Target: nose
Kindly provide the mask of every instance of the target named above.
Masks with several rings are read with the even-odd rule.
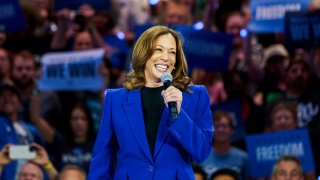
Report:
[[[168,61],[169,59],[169,53],[164,51],[161,55],[161,60]]]

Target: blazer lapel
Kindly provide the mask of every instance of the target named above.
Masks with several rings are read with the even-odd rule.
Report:
[[[166,106],[163,111],[160,123],[158,129],[157,137],[154,150],[154,158],[156,157],[162,148],[169,134],[169,121],[168,123],[170,116],[171,116],[168,108]],[[187,96],[183,96],[182,109],[183,107],[184,109],[188,106]],[[184,91],[183,95],[186,93]]]
[[[167,107],[165,107],[163,111],[161,119],[159,125],[158,130],[157,137],[154,150],[154,156],[155,158],[161,149],[168,136],[169,132],[168,126],[168,122],[170,117],[169,115],[169,111]]]
[[[154,150],[154,154],[153,157],[156,158],[156,157],[162,148],[168,137],[169,133],[169,127],[168,123],[170,116],[171,116],[168,108],[166,107],[165,107],[162,114],[161,120],[159,125],[158,130],[157,138]],[[185,109],[188,107],[188,93],[184,92],[183,95],[182,108]]]
[[[144,119],[142,109],[142,107],[140,89],[136,89],[136,90],[129,91],[128,100],[127,102],[123,103],[123,106],[127,117],[128,123],[130,126],[133,134],[145,155],[152,161],[152,157],[146,136],[145,130]]]

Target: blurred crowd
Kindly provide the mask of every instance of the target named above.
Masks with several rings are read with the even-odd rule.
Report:
[[[251,19],[248,0],[161,0],[153,4],[146,0],[111,0],[109,10],[96,10],[88,4],[81,5],[78,9],[65,9],[53,10],[53,0],[19,0],[26,24],[25,29],[17,32],[0,32],[0,150],[0,165],[1,179],[12,179],[30,176],[40,179],[68,179],[68,177],[77,177],[84,180],[89,167],[96,133],[99,126],[102,99],[106,88],[122,87],[122,83],[130,69],[131,53],[135,38],[135,26],[144,24],[185,25],[191,26],[197,22],[203,22],[203,28],[215,32],[222,32],[233,36],[233,46],[228,69],[224,72],[216,72],[194,67],[189,73],[193,84],[203,84],[207,87],[212,107],[228,101],[236,100],[240,102],[241,117],[243,121],[246,135],[293,130],[303,128],[308,129],[316,169],[309,172],[302,172],[300,160],[289,156],[278,160],[269,178],[283,177],[286,172],[280,170],[284,163],[292,163],[298,167],[292,171],[297,178],[314,179],[320,175],[320,107],[320,48],[300,49],[290,50],[284,46],[284,33],[266,34],[250,34],[246,37],[240,36],[240,31],[246,29]],[[103,81],[103,88],[99,91],[40,91],[37,83],[42,73],[40,60],[43,54],[50,52],[83,51],[97,48],[105,49],[105,53],[100,70]],[[231,116],[226,112],[213,110],[214,134],[212,152],[206,161],[193,167],[199,179],[216,179],[220,176],[228,176],[235,179],[253,179],[250,175],[249,166],[250,162],[246,150],[245,139],[232,140],[235,125]],[[14,144],[26,144],[36,147],[37,157],[31,161],[10,159],[7,149]],[[308,11],[314,11],[320,8],[319,3],[315,1],[310,4]]]

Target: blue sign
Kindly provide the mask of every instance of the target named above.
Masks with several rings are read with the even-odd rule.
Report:
[[[139,24],[134,26],[135,37],[135,41],[137,41],[139,37],[143,34],[143,32],[150,28],[154,26],[155,25],[149,24]]]
[[[285,17],[285,40],[286,44],[290,49],[299,48],[306,48],[319,47],[320,39],[320,13],[318,10],[317,12],[311,13],[310,14],[304,13],[287,13]]]
[[[216,33],[206,30],[196,30],[190,26],[176,26],[172,28],[179,32],[180,32],[183,38],[183,45],[184,51],[186,55],[189,67],[191,69],[195,67],[202,68],[206,70],[213,71],[218,71],[222,72],[227,70],[229,62],[229,57],[231,53],[232,47],[232,36],[224,33]]]
[[[269,177],[272,172],[272,168],[278,158],[282,155],[293,155],[299,157],[302,163],[303,168],[303,172],[310,172],[315,170],[312,152],[309,139],[308,133],[306,129],[301,129],[299,130],[287,131],[261,134],[257,135],[247,136],[246,140],[248,155],[249,153],[251,176],[256,178],[261,177]]]
[[[24,17],[23,17],[21,8],[19,3],[18,0],[1,0],[0,7],[0,31],[6,32],[10,32],[22,30],[26,27],[25,26]]]
[[[54,0],[54,8],[55,10],[59,10],[65,8],[73,9],[74,10],[78,9],[78,7],[84,4],[86,4],[90,5],[96,10],[110,10],[111,8],[111,4],[110,0]]]
[[[252,20],[248,26],[250,31],[257,33],[267,33],[284,32],[284,17],[286,12],[306,12],[307,8],[311,1],[312,0],[294,0],[296,1],[288,0],[250,0],[250,9],[252,13]]]
[[[42,68],[43,70],[41,78],[38,83],[40,90],[101,90],[103,83],[102,77],[99,73],[99,68],[101,64],[104,53],[104,49],[99,49],[97,50],[92,50],[75,52],[51,53],[46,54],[41,58]]]
[[[241,100],[228,100],[228,101],[220,103],[211,107],[212,113],[216,112],[217,111],[224,111],[229,113],[232,118],[233,124],[233,131],[232,140],[235,141],[240,140],[245,138],[245,127],[242,116],[241,112],[242,107],[240,101]]]

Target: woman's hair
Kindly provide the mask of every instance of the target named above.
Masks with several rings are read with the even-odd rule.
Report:
[[[92,119],[91,113],[89,109],[85,104],[78,102],[79,103],[75,103],[70,112],[68,118],[68,125],[67,123],[68,128],[67,137],[66,135],[69,145],[73,146],[74,142],[74,137],[73,132],[71,128],[71,117],[72,113],[75,109],[79,109],[85,113],[86,119],[88,123],[88,128],[86,136],[87,136],[87,141],[95,140],[95,131],[93,121],[93,117]]]
[[[159,36],[167,34],[171,34],[174,38],[176,42],[176,50],[177,48],[175,68],[172,72],[173,80],[172,85],[181,90],[187,90],[190,83],[190,79],[188,76],[188,68],[185,56],[183,50],[182,45],[182,41],[180,35],[175,31],[167,27],[163,26],[154,26],[145,31],[140,37],[137,41],[135,45],[133,50],[132,61],[132,66],[133,70],[127,74],[127,78],[124,84],[124,87],[130,90],[142,87],[145,85],[146,81],[144,72],[145,66],[147,62],[150,58],[154,52],[155,44],[154,46],[155,41]]]

